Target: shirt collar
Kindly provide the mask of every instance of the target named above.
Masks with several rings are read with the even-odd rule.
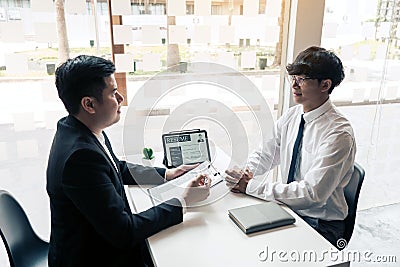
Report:
[[[99,141],[102,145],[105,145],[105,139],[103,135],[104,134],[101,134],[99,135],[93,132],[92,131],[93,134]]]
[[[303,114],[305,115],[303,116],[306,123],[308,123],[314,120],[322,115],[332,108],[333,106],[329,98],[328,99],[328,100],[319,107],[313,110]]]

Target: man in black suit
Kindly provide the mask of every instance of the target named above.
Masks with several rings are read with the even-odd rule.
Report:
[[[68,111],[69,115],[59,121],[49,157],[47,172],[47,191],[50,198],[51,218],[51,231],[49,255],[49,266],[151,266],[152,264],[145,242],[146,238],[168,227],[183,222],[183,207],[206,199],[209,194],[209,183],[205,183],[206,176],[200,175],[194,179],[180,198],[175,198],[138,214],[132,214],[122,184],[160,183],[177,177],[192,168],[188,166],[167,170],[131,164],[120,160],[114,154],[109,141],[103,129],[117,122],[120,118],[120,109],[123,98],[118,92],[114,75],[115,69],[113,62],[97,57],[84,55],[68,60],[56,69],[56,85],[59,96]]]

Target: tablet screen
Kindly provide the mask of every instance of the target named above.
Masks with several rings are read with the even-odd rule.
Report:
[[[170,133],[162,135],[163,141],[164,150],[166,161],[166,167],[175,167],[179,166],[183,164],[192,164],[199,163],[203,162],[207,160],[210,161],[210,155],[207,134],[206,130],[187,130],[189,131],[175,132]]]

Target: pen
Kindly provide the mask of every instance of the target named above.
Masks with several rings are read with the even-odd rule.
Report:
[[[222,182],[224,180],[219,180],[219,181],[211,185],[210,188],[211,188]]]

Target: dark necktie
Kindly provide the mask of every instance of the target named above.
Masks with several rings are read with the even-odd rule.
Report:
[[[292,157],[289,171],[287,183],[294,181],[294,177],[296,164],[297,158],[299,152],[299,148],[302,140],[303,135],[304,125],[305,122],[303,116],[305,114],[302,114],[301,117],[301,121],[299,127],[298,133],[293,149]]]

